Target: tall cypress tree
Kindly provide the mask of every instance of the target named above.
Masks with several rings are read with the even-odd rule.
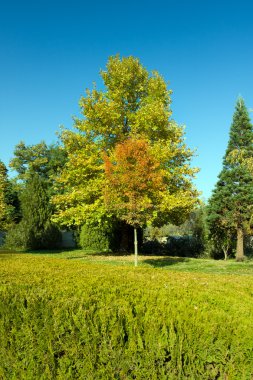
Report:
[[[252,213],[253,197],[253,178],[246,166],[241,164],[238,160],[231,159],[231,153],[234,151],[243,151],[245,159],[253,157],[253,129],[247,109],[242,98],[239,98],[237,102],[230,131],[228,146],[223,161],[223,167],[212,195],[209,201],[208,214],[208,221],[211,232],[219,236],[223,241],[227,236],[231,236],[232,230],[236,237],[236,260],[241,262],[244,258],[244,249],[243,242],[245,233],[249,230]]]

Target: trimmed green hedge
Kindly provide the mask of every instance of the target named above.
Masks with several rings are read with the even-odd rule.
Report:
[[[109,227],[97,226],[95,226],[83,225],[81,229],[80,238],[80,246],[85,249],[96,250],[94,251],[103,252],[107,252],[111,250],[111,232]]]
[[[231,379],[250,380],[253,376],[253,330],[252,326],[253,308],[253,278],[249,276],[218,276],[193,273],[176,273],[152,269],[120,267],[98,264],[87,264],[77,261],[39,257],[28,255],[0,255],[0,334],[1,338],[0,353],[0,379],[99,379],[170,379]]]
[[[119,227],[116,223],[112,223],[112,225],[102,225],[98,226],[88,225],[83,225],[81,229],[79,241],[80,246],[84,249],[93,250],[99,252],[106,252],[113,251],[119,248],[120,242],[119,231]]]

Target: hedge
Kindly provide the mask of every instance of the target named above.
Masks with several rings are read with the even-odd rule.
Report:
[[[176,273],[158,269],[131,268],[87,263],[72,260],[54,259],[29,255],[1,255],[0,256],[0,322],[0,379],[85,379],[89,380],[110,379],[195,379],[231,379],[250,380],[253,376],[253,330],[252,326],[253,308],[253,278],[249,276],[226,276],[191,273]]]

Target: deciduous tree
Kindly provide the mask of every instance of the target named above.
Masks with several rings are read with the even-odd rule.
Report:
[[[16,145],[14,152],[14,158],[10,162],[10,167],[15,170],[17,174],[16,178],[18,181],[23,183],[30,180],[34,175],[34,174],[39,175],[40,178],[48,183],[48,190],[52,193],[52,185],[53,187],[55,177],[59,174],[64,165],[66,161],[66,155],[65,151],[62,146],[56,144],[52,144],[48,145],[43,141],[37,144],[31,145],[27,145],[22,141]]]
[[[118,217],[134,227],[135,265],[137,265],[137,256],[138,252],[137,241],[137,228],[142,226],[156,218],[157,210],[160,209],[163,198],[162,194],[166,191],[166,185],[164,179],[164,173],[159,162],[153,155],[147,141],[143,139],[138,139],[130,138],[116,145],[114,149],[109,156],[105,154],[104,158],[105,162],[105,170],[106,178],[104,196],[107,209],[114,212]]]
[[[106,70],[100,72],[104,83],[104,90],[99,90],[95,87],[91,91],[87,89],[86,96],[81,98],[80,103],[82,119],[75,118],[75,131],[64,130],[61,137],[68,156],[68,160],[57,184],[63,192],[53,198],[56,209],[54,220],[62,224],[72,226],[87,223],[97,223],[106,221],[110,216],[104,205],[103,192],[105,184],[105,172],[103,162],[104,153],[110,154],[114,147],[130,138],[146,139],[150,145],[153,156],[156,156],[164,173],[164,181],[167,191],[156,214],[155,222],[161,225],[170,221],[180,223],[195,206],[198,194],[192,183],[192,179],[197,170],[191,166],[192,151],[185,145],[183,128],[177,125],[171,117],[172,113],[170,108],[171,98],[171,93],[163,79],[157,72],[149,73],[135,57],[122,58],[116,56],[109,58]]]

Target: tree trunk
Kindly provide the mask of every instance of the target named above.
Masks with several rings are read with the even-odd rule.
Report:
[[[137,233],[137,229],[138,228],[134,227],[134,248],[135,262],[135,266],[139,265],[138,264],[138,246]]]
[[[222,248],[224,255],[224,260],[226,261],[228,257],[228,253],[229,247],[225,245],[223,245]]]
[[[227,255],[227,250],[225,249],[223,249],[224,257],[225,262],[226,261],[228,256]]]
[[[239,262],[244,260],[244,254],[243,237],[243,231],[241,227],[238,227],[237,230],[237,238],[236,255],[236,261]]]

